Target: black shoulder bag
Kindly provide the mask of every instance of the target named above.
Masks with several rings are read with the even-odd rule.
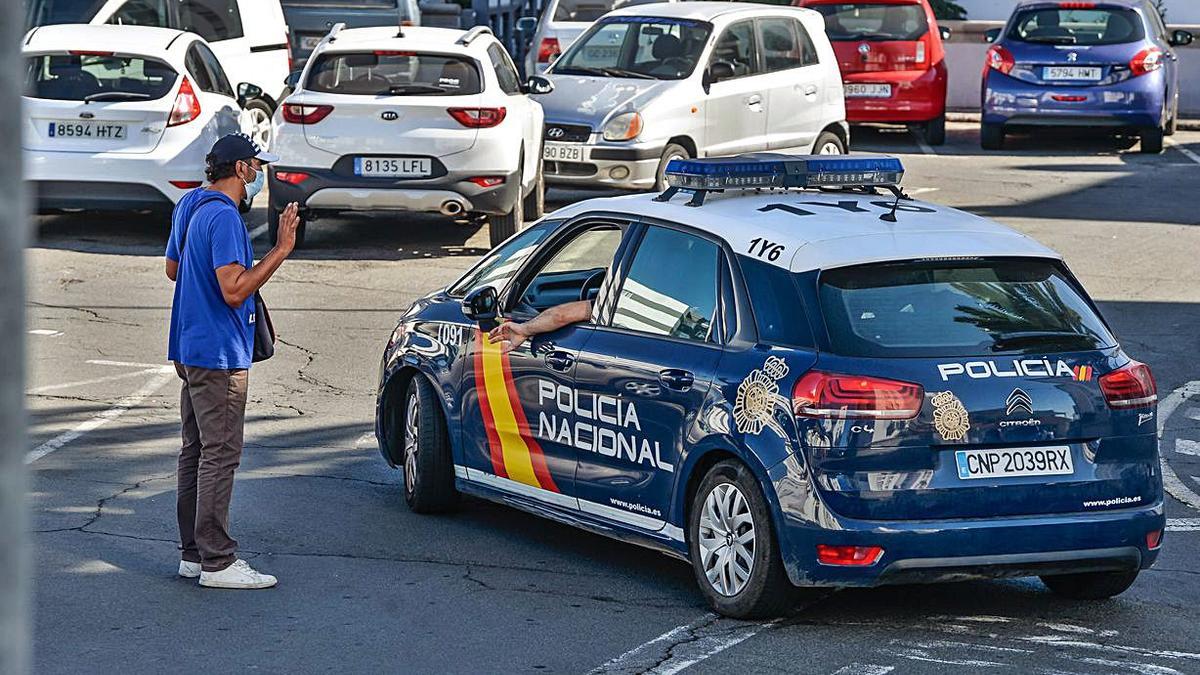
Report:
[[[252,356],[252,362],[256,363],[267,360],[273,356],[275,351],[274,347],[276,336],[268,310],[260,292],[256,291],[254,295],[255,305],[255,313],[252,318],[255,332]],[[180,263],[183,260],[187,234],[190,227],[191,218],[189,217],[187,225],[181,234],[180,251]]]

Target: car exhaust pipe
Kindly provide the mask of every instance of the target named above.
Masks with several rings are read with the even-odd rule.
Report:
[[[462,214],[465,210],[463,203],[453,200],[448,200],[440,206],[440,213],[445,216],[457,216]]]

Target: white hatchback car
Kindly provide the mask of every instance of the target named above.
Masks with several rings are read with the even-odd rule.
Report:
[[[850,145],[841,73],[821,15],[812,10],[739,2],[677,2],[626,7],[603,16],[546,71],[555,91],[539,98],[546,114],[545,172],[550,183],[599,185],[627,189],[664,188],[665,169],[672,159],[712,157],[766,151],[802,154],[844,154]]]
[[[53,25],[32,29],[21,43],[25,64],[24,131],[22,140],[26,180],[34,190],[39,213],[66,210],[169,210],[189,190],[202,185],[206,155],[218,137],[239,131],[242,110],[222,66],[201,36],[173,29],[109,25]]]
[[[302,221],[296,240],[303,241],[306,223],[321,214],[348,211],[407,211],[434,212],[453,217],[488,214],[493,246],[514,233],[526,218],[540,218],[544,207],[544,186],[541,170],[543,115],[541,105],[530,99],[505,48],[484,26],[465,31],[437,28],[405,27],[399,35],[396,27],[343,29],[339,23],[317,46],[308,60],[295,90],[276,113],[276,134],[271,150],[282,158],[269,172],[268,228],[273,242],[280,212],[290,201],[300,204]],[[550,83],[538,78],[545,92]]]
[[[533,32],[530,48],[525,59],[526,73],[531,75],[541,73],[598,19],[612,10],[630,6],[655,2],[660,0],[547,0],[544,5],[540,20],[534,17],[524,17],[518,21],[518,28],[526,33]]]

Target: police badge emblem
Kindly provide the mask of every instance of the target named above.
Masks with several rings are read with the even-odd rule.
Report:
[[[788,411],[789,401],[779,394],[778,380],[787,375],[789,371],[787,364],[779,357],[769,356],[762,368],[753,370],[739,385],[733,411],[734,421],[739,432],[750,434],[759,434],[765,426],[782,438],[786,438],[785,431],[775,418],[774,412],[779,406]]]
[[[950,391],[936,393],[931,399],[934,406],[934,425],[939,434],[947,441],[962,441],[970,427],[968,412],[957,397]]]

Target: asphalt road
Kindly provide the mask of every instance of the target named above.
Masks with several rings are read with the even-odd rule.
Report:
[[[908,169],[905,185],[920,197],[999,219],[1057,248],[1097,299],[1131,355],[1152,365],[1159,384],[1172,525],[1159,564],[1116,600],[1088,604],[1057,599],[1031,580],[813,593],[788,617],[769,625],[718,620],[707,612],[685,563],[487,503],[469,500],[456,515],[417,517],[403,506],[399,473],[385,467],[371,435],[377,361],[399,310],[424,293],[457,277],[486,247],[486,233],[437,218],[378,215],[315,222],[308,242],[265,289],[282,341],[277,357],[253,369],[245,451],[234,500],[233,529],[246,559],[281,579],[277,589],[254,592],[210,591],[175,577],[174,463],[178,440],[178,380],[163,365],[171,288],[161,269],[166,223],[137,217],[56,216],[39,218],[36,244],[29,252],[29,404],[32,439],[30,521],[35,547],[35,666],[38,672],[584,672],[598,667],[615,672],[768,672],[881,674],[938,672],[1151,673],[1200,672],[1200,400],[1200,337],[1200,132],[1180,132],[1163,156],[1140,156],[1125,142],[1090,137],[1019,139],[1004,153],[980,154],[974,127],[951,124],[950,143],[929,155],[907,132],[862,131],[855,150],[902,153]],[[552,204],[576,201],[589,193],[553,191]]]

